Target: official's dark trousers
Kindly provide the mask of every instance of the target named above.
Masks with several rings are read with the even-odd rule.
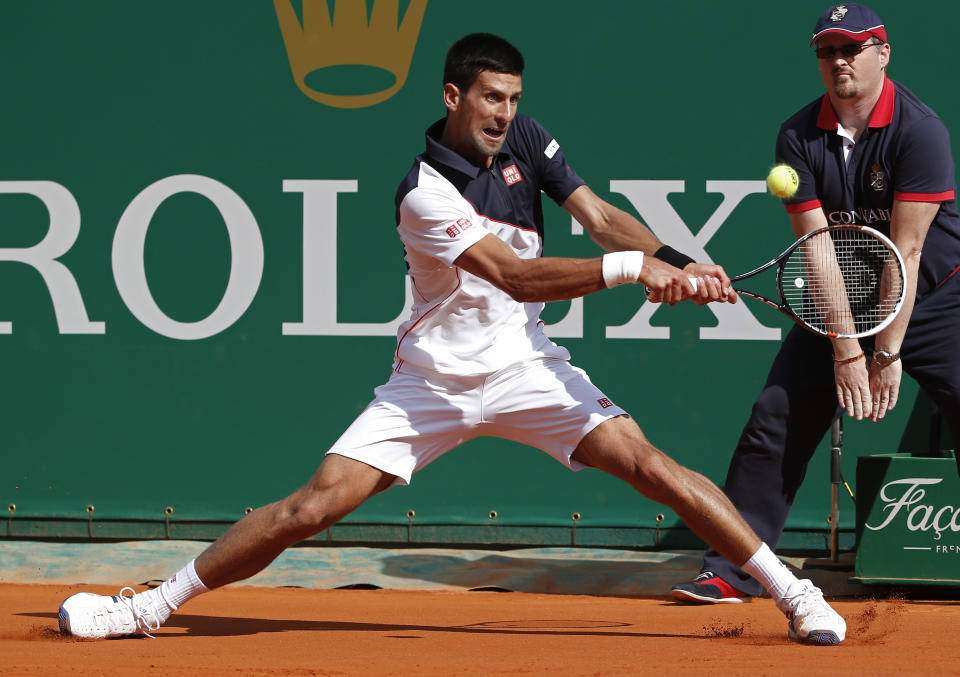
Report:
[[[771,368],[765,386],[755,403],[732,458],[724,489],[736,507],[764,542],[774,549],[783,531],[791,505],[804,478],[808,463],[835,418],[844,412],[837,407],[831,341],[795,326],[788,334]],[[913,377],[938,407],[951,432],[960,470],[960,294],[960,272],[916,302],[901,350],[904,371]],[[761,594],[762,588],[757,581],[711,549],[706,552],[703,571],[712,571],[739,590],[754,596]],[[863,339],[869,360],[873,342]]]

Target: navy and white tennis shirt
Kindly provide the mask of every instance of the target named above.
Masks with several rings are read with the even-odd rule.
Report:
[[[788,212],[796,213],[822,207],[829,224],[856,224],[870,226],[889,236],[893,200],[939,202],[940,206],[924,243],[918,277],[917,299],[922,298],[960,268],[960,219],[957,211],[954,167],[948,131],[936,113],[900,84],[887,78],[868,125],[855,144],[848,160],[844,160],[843,138],[838,132],[838,120],[828,95],[809,104],[782,125],[776,144],[776,160],[796,168],[800,180],[797,194],[784,201]]]
[[[471,375],[489,374],[517,363],[540,357],[570,358],[565,349],[552,343],[542,332],[542,303],[520,303],[486,281],[457,268],[453,262],[471,246],[491,232],[512,247],[520,258],[536,258],[542,253],[543,221],[541,190],[560,205],[585,182],[568,166],[557,142],[533,118],[517,114],[509,127],[503,147],[489,168],[473,164],[439,142],[446,121],[440,120],[427,130],[425,152],[416,157],[412,168],[397,190],[396,199],[398,229],[405,251],[414,298],[411,318],[399,327],[394,369],[403,373]]]

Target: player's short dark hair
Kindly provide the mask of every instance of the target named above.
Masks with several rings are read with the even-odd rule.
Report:
[[[460,39],[452,45],[447,54],[443,76],[443,84],[452,83],[462,92],[469,90],[481,71],[522,75],[525,66],[524,59],[520,51],[505,39],[489,33],[474,33]]]

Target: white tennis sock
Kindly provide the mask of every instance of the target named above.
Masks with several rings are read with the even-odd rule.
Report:
[[[165,622],[174,611],[191,598],[208,591],[208,589],[199,578],[196,573],[193,559],[188,564],[173,576],[158,587],[136,595],[143,600],[152,602],[160,617],[160,622]]]
[[[778,604],[792,583],[797,581],[796,577],[770,549],[766,544],[762,542],[761,546],[741,568],[760,582],[770,594]]]

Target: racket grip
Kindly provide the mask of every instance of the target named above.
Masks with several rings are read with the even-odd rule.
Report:
[[[692,277],[687,277],[692,284],[695,294],[698,288],[698,278]],[[652,294],[653,290],[645,286],[645,294],[649,299]]]

